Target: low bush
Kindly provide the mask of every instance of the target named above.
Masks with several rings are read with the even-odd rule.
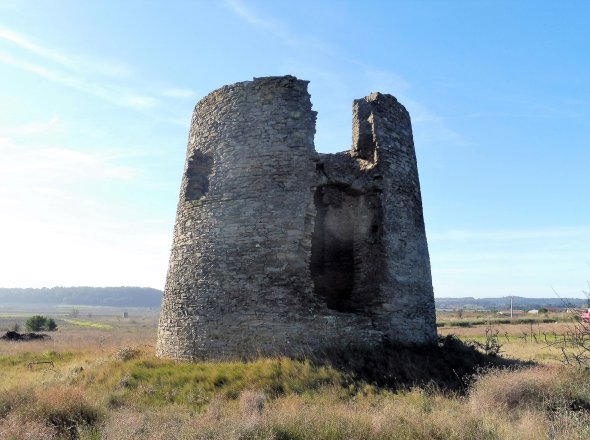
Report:
[[[29,318],[28,318],[26,322],[26,326],[27,330],[32,331],[54,331],[57,329],[57,325],[54,319],[39,315],[35,315]]]

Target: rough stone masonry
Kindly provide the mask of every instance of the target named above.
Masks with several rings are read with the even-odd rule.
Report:
[[[408,344],[430,344],[436,340],[434,300],[417,167],[410,118],[405,108],[391,95],[375,93],[353,102],[353,141],[351,150],[335,154],[318,154],[314,148],[315,119],[306,82],[291,76],[259,78],[222,87],[202,99],[194,109],[158,335],[157,355],[185,360],[233,357],[250,358],[261,354],[316,355],[326,350],[377,346],[385,340]]]

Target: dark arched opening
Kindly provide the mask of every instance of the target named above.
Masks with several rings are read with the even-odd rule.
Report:
[[[346,187],[335,185],[327,185],[316,188],[315,199],[316,214],[314,232],[312,236],[311,273],[314,283],[315,292],[324,298],[329,308],[341,311],[350,311],[354,309],[351,301],[355,283],[355,257],[354,242],[356,215],[356,198],[346,193]]]

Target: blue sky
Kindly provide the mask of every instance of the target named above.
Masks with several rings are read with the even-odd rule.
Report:
[[[261,76],[291,74],[309,81],[313,107],[319,112],[315,148],[322,152],[343,151],[351,146],[351,101],[375,91],[393,94],[408,108],[412,117],[436,296],[554,296],[581,296],[590,275],[590,209],[589,205],[590,123],[590,2],[486,1],[267,1],[245,0],[209,1],[131,1],[1,0],[0,15],[0,287],[35,287],[61,285],[136,285],[163,288],[191,112],[197,100],[222,85]]]

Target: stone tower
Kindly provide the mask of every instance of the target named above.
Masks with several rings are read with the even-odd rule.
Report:
[[[436,339],[434,300],[414,145],[409,113],[392,95],[375,93],[353,102],[353,145],[349,151],[335,154],[318,154],[314,148],[315,119],[305,81],[288,76],[260,78],[223,87],[203,98],[194,109],[158,334],[157,355],[186,360],[228,357],[246,357],[278,353],[290,355],[320,354],[324,349],[378,346],[384,339],[405,344],[432,344]]]

